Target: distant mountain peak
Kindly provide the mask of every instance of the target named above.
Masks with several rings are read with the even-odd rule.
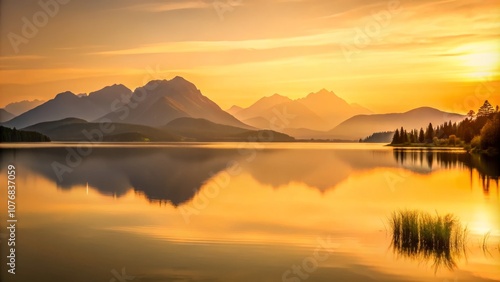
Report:
[[[77,97],[73,92],[69,91],[65,91],[65,92],[60,93],[56,95],[54,99],[58,99],[73,98]]]
[[[228,109],[225,111],[231,114],[232,115],[234,115],[240,111],[244,109],[243,108],[239,106],[235,105],[232,106]]]
[[[176,76],[170,80],[165,79],[159,80],[152,80],[147,83],[143,86],[137,89],[144,88],[149,91],[154,89],[158,87],[167,87],[182,88],[186,90],[198,90],[196,86],[191,82],[180,76]]]
[[[242,110],[243,108],[239,106],[235,105],[231,106],[228,110],[228,111],[235,110]]]
[[[440,112],[441,110],[431,107],[427,106],[422,106],[424,107],[420,107],[407,111],[406,113],[420,112],[429,111],[433,111]]]
[[[128,89],[125,85],[121,84],[116,84],[115,82],[115,84],[107,86],[104,87],[99,90],[91,92],[91,94],[94,93],[98,92],[102,90],[117,89]]]
[[[195,89],[197,89],[195,85],[191,82],[180,76],[175,76],[174,78],[170,80],[166,80],[167,83],[172,83],[175,85],[180,85],[185,86],[185,85]]]
[[[307,95],[307,97],[312,96],[325,96],[330,95],[330,96],[332,95],[336,97],[337,97],[333,91],[330,91],[324,88],[321,89],[317,92],[312,92]]]
[[[276,97],[284,98],[288,98],[284,96],[277,93],[275,93],[272,95],[268,97],[273,97],[278,98]]]
[[[323,88],[317,92],[312,92],[308,94],[308,95],[302,98],[296,100],[304,103],[313,108],[315,108],[323,105],[326,103],[335,103],[335,104],[339,103],[343,105],[344,106],[348,106],[348,103],[344,100],[338,96],[332,91],[326,90],[328,89]]]
[[[326,88],[324,88],[320,89],[317,93],[318,94],[334,94],[334,92],[332,91],[327,90]]]
[[[281,103],[293,101],[291,99],[285,96],[281,95],[277,93],[276,93],[270,96],[266,96],[261,98],[258,102],[261,101],[279,101]]]
[[[187,80],[183,77],[179,76],[175,76],[171,81],[181,81],[190,82]]]
[[[93,96],[100,95],[106,95],[109,93],[119,92],[128,93],[132,91],[124,85],[122,84],[114,84],[112,85],[103,87],[102,89],[89,93],[88,96],[95,97]]]

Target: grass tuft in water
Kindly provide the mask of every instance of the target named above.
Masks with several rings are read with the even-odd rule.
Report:
[[[465,252],[468,230],[462,226],[459,220],[454,216],[450,214],[442,215],[437,214],[433,215],[422,211],[414,210],[401,210],[392,213],[389,219],[389,224],[392,230],[392,246],[394,251],[401,256],[426,260],[433,260],[436,272],[440,266],[445,266],[449,269],[454,269],[456,266],[456,259],[460,258]]]

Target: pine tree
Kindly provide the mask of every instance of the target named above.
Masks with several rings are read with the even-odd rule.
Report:
[[[397,128],[393,137],[392,143],[390,144],[399,144],[399,140],[400,136],[399,131]]]
[[[469,119],[473,119],[475,115],[475,112],[472,110],[470,110],[467,115],[467,116]]]
[[[432,124],[433,123],[429,123],[427,130],[425,134],[425,138],[427,143],[431,143],[433,139],[434,135],[434,130]]]
[[[418,139],[419,143],[424,143],[425,141],[425,134],[423,128],[420,129],[419,137]]]
[[[488,102],[490,101],[486,100],[483,105],[479,108],[477,116],[479,117],[488,116],[496,111],[494,109],[493,106]]]

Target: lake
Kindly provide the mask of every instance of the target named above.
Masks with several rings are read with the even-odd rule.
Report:
[[[461,150],[396,149],[375,144],[285,143],[168,143],[143,146],[139,144],[111,144],[85,147],[75,144],[3,145],[0,171],[3,183],[7,182],[8,165],[15,165],[16,175],[16,275],[6,272],[8,229],[2,227],[2,281],[149,281],[454,281],[500,281],[500,201],[498,179],[500,168],[498,161],[470,155]],[[431,257],[406,256],[392,247],[388,219],[394,211],[412,209],[437,214],[452,214],[468,229],[467,247],[463,255],[453,256],[454,267],[439,266]],[[2,189],[1,222],[5,224],[7,217],[6,189]]]

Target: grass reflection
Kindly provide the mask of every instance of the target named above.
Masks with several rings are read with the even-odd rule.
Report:
[[[436,272],[441,267],[445,267],[451,270],[456,269],[456,261],[466,254],[466,244],[468,232],[467,228],[464,228],[458,219],[454,216],[450,214],[442,215],[437,214],[433,215],[422,211],[414,210],[401,210],[392,213],[389,221],[392,232],[392,241],[391,245],[394,252],[400,256],[415,259],[426,261],[432,261]]]

